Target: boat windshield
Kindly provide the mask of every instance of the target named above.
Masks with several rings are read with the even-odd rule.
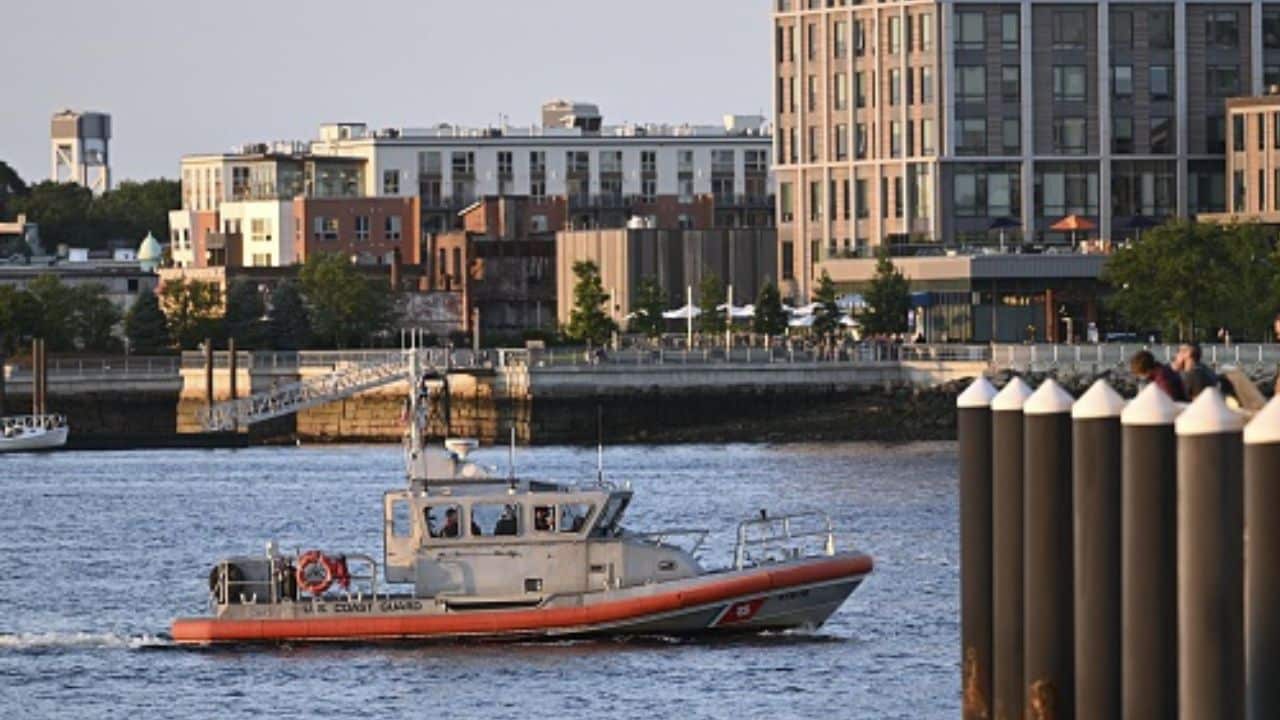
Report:
[[[610,537],[616,534],[618,524],[631,498],[630,494],[622,493],[611,495],[590,534],[591,537]]]

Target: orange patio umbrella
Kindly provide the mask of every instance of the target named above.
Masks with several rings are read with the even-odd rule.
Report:
[[[1078,231],[1087,231],[1096,229],[1097,225],[1087,218],[1076,214],[1071,214],[1064,217],[1050,226],[1050,230],[1058,232],[1068,232],[1071,234],[1072,246],[1074,250],[1075,244],[1075,233]]]

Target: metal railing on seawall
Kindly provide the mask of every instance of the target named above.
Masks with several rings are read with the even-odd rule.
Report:
[[[1168,363],[1176,356],[1179,344],[1106,343],[1102,344],[1051,345],[1045,344],[1013,345],[994,345],[990,347],[990,359],[993,370],[1006,370],[1028,372],[1044,372],[1052,370],[1073,369],[1095,372],[1107,369],[1127,370],[1130,357],[1142,350],[1148,350],[1161,362]],[[1216,344],[1201,346],[1203,361],[1212,367],[1231,365],[1242,368],[1257,367],[1274,369],[1280,362],[1280,344]]]

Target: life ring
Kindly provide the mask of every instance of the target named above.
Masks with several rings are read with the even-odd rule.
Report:
[[[345,556],[328,556],[317,549],[305,553],[299,557],[295,574],[298,589],[319,597],[336,582],[345,590],[351,584]]]

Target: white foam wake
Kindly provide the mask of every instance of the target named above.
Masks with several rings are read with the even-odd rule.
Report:
[[[50,632],[46,633],[0,633],[0,651],[10,650],[99,648],[122,649],[135,649],[144,647],[169,644],[166,639],[151,635],[124,635],[109,633],[68,632]]]

